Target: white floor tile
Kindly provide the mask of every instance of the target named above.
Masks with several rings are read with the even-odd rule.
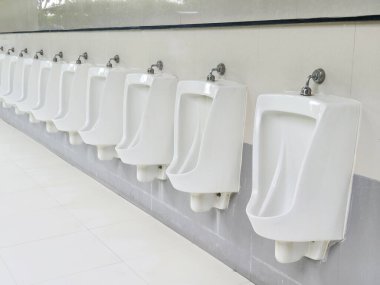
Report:
[[[141,216],[145,214],[140,210],[120,197],[108,191],[101,191],[103,192],[92,195],[79,195],[74,199],[62,205],[88,228],[93,228],[105,226],[129,220],[137,219]]]
[[[239,285],[249,281],[237,274],[233,270],[217,260],[194,245],[172,250],[158,254],[154,254],[126,261],[128,265],[151,285],[208,285],[212,284],[225,285]]]
[[[44,210],[24,212],[23,214],[19,214],[8,216],[0,216],[0,247],[4,247],[11,246],[23,243],[60,235],[82,231],[86,230],[68,211],[62,208],[53,208]]]
[[[128,260],[140,257],[148,257],[152,255],[156,255],[174,248],[180,248],[184,246],[189,242],[173,231],[152,218],[148,216],[138,220],[134,220],[96,229],[90,230],[92,232],[119,256],[124,260]]]
[[[69,165],[58,165],[60,166],[55,166],[38,168],[26,170],[27,174],[40,185],[44,187],[59,185],[75,181],[79,181],[89,179],[89,177],[79,170]]]
[[[79,273],[69,277],[61,279],[45,282],[39,285],[146,285],[147,283],[135,274],[129,267],[124,264],[117,264],[113,265],[104,267],[97,269]]]
[[[0,260],[0,284],[3,285],[16,285],[16,284],[9,272],[2,260]]]
[[[89,233],[78,233],[29,243],[13,247],[5,248],[0,250],[0,254],[18,285],[22,285],[33,284],[91,269],[120,262],[120,260],[108,249]]]
[[[38,210],[52,208],[60,206],[55,200],[50,197],[46,193],[41,190],[37,189],[29,189],[28,191],[16,192],[4,193],[0,193],[0,216],[5,217],[10,215],[19,214],[26,212],[29,212],[33,210]]]
[[[39,188],[39,185],[30,177],[26,173],[23,169],[18,166],[12,161],[2,161],[0,164],[0,192],[7,192],[22,191],[33,188]]]

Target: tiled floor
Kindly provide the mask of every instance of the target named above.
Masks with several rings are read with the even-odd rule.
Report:
[[[217,260],[188,241],[64,161],[14,128],[0,121],[0,285],[25,285],[29,284],[58,285],[136,285],[144,284],[181,285],[208,285],[212,284],[225,285],[247,285],[251,283]]]

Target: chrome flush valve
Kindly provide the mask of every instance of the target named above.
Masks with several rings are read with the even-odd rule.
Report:
[[[88,55],[87,52],[85,52],[79,56],[76,62],[76,64],[81,64],[82,63],[81,58],[85,59],[86,61],[88,59]]]
[[[112,66],[113,66],[111,62],[112,60],[116,62],[114,63],[118,63],[120,62],[120,58],[119,55],[115,55],[114,57],[110,58],[106,65],[107,68],[112,68]]]
[[[220,75],[224,75],[226,70],[226,68],[224,64],[225,63],[221,63],[217,65],[217,67],[211,69],[211,70],[207,77],[207,81],[211,81],[214,82],[215,80],[215,75],[212,73],[215,71]]]
[[[12,48],[8,49],[7,54],[10,55],[12,51],[13,53],[15,50],[13,46]]]
[[[325,78],[325,71],[321,68],[317,68],[319,69],[314,70],[312,74],[308,76],[308,77],[307,81],[305,85],[301,90],[300,95],[305,96],[311,96],[312,94],[312,90],[309,86],[310,79],[313,79],[314,82],[318,84],[320,84],[324,82]]]
[[[154,68],[155,67],[159,68],[157,69],[161,71],[163,70],[163,62],[160,60],[158,60],[156,64],[153,64],[148,68],[147,73],[149,74],[153,74],[155,73]]]
[[[44,53],[42,49],[38,51],[37,51],[34,56],[34,59],[38,59],[40,57],[37,55],[41,55],[41,57]]]
[[[26,48],[20,51],[22,52],[19,53],[19,57],[23,57],[24,55],[24,54],[28,53],[28,49]]]
[[[54,55],[53,60],[53,62],[58,62],[58,58],[62,59],[63,57],[63,52],[62,51],[58,52],[58,53]]]

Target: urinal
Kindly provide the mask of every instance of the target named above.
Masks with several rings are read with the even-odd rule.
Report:
[[[165,172],[167,167],[171,161],[173,156],[173,137],[174,111],[177,80],[174,76],[167,74],[157,74],[138,73],[127,75],[125,84],[124,99],[123,136],[121,141],[116,147],[116,151],[120,159],[125,163],[137,166],[137,179],[142,182],[147,182],[157,178],[162,180],[167,178]]]
[[[16,102],[15,110],[16,114],[30,114],[32,109],[39,107],[41,103],[41,98],[45,98],[47,84],[49,76],[52,66],[52,62],[47,60],[43,60],[33,59],[33,61],[28,82],[27,92],[27,96],[20,101]],[[29,117],[31,123],[35,121],[33,116],[31,114]]]
[[[59,113],[61,106],[62,101],[64,97],[67,97],[67,93],[71,92],[71,88],[73,81],[73,77],[75,72],[77,68],[77,65],[73,63],[58,62],[53,64],[49,77],[45,96],[40,96],[40,102],[39,106],[31,110],[33,117],[38,121],[42,121],[46,122],[46,128],[48,132],[56,132],[58,131],[52,121]]]
[[[122,137],[123,107],[124,86],[126,75],[137,71],[134,69],[99,67],[93,67],[89,69],[86,97],[86,118],[84,127],[78,131],[83,141],[87,144],[97,146],[98,156],[99,160],[109,160],[118,156],[114,148],[120,141]]]
[[[246,211],[254,230],[261,236],[275,241],[275,257],[281,263],[295,262],[305,256],[319,261],[326,258],[328,247],[344,238],[350,201],[351,184],[360,116],[360,103],[354,100],[335,96],[303,96],[296,94],[271,94],[259,96],[256,106],[253,143],[253,173],[252,177],[253,189]]]
[[[7,55],[3,58],[1,66],[1,76],[0,95],[0,99],[4,98],[10,94],[12,90],[15,72],[15,66],[18,59],[18,57],[13,55]]]
[[[2,99],[3,103],[2,104],[4,108],[9,108],[15,105],[15,103],[21,100],[26,97],[27,85],[30,73],[31,66],[33,61],[33,59],[25,57],[22,57],[17,60],[15,67],[14,74],[13,86],[11,91],[8,96],[3,96]]]
[[[240,176],[245,118],[246,96],[246,87],[234,82],[222,80],[216,82],[190,81],[180,81],[177,88],[174,129],[174,157],[167,170],[167,174],[174,188],[191,194],[191,209],[197,212],[206,211],[212,208],[224,209],[228,207],[229,200],[231,193],[238,192],[240,187]]]
[[[86,122],[86,95],[88,80],[88,74],[89,70],[92,65],[88,64],[81,64],[77,66],[76,71],[73,75],[71,89],[66,92],[62,92],[62,100],[60,104],[60,108],[58,113],[56,117],[52,119],[52,121],[58,130],[68,132],[69,136],[69,140],[71,144],[75,145],[79,144],[83,142],[81,138],[78,133],[78,130],[82,129]],[[93,79],[92,83],[95,81]]]

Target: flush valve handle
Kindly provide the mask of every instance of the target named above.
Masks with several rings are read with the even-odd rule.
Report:
[[[312,94],[312,90],[309,85],[311,79],[313,79],[314,82],[318,84],[320,84],[324,82],[326,76],[325,71],[321,68],[317,68],[319,69],[314,70],[312,74],[307,77],[307,80],[305,85],[301,90],[300,95],[305,96],[311,96]]]
[[[79,55],[78,60],[77,58],[76,64],[80,64],[82,63],[81,58],[85,59],[86,61],[88,58],[88,53],[86,52],[82,53],[84,54]]]
[[[153,64],[148,68],[147,73],[149,74],[153,74],[155,73],[154,68],[154,67],[158,67],[156,68],[161,71],[163,70],[163,62],[160,60],[158,60],[156,64]]]
[[[224,75],[226,71],[226,68],[224,63],[221,63],[217,65],[217,67],[211,69],[211,70],[207,77],[207,81],[209,81],[214,82],[215,80],[215,75],[212,73],[215,71],[220,75]]]
[[[111,61],[115,61],[115,63],[119,63],[120,62],[120,58],[119,55],[115,55],[114,57],[110,58],[106,65],[107,68],[112,68],[113,66],[111,62]]]

